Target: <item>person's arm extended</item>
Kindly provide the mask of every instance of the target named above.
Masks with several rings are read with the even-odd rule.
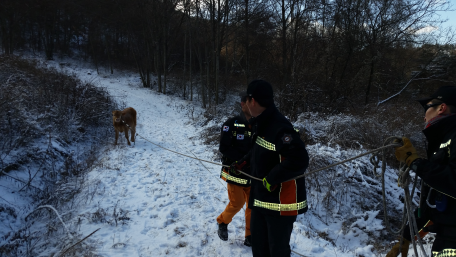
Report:
[[[277,148],[281,158],[281,162],[272,169],[268,175],[266,179],[270,185],[275,185],[287,181],[295,177],[303,174],[307,168],[309,163],[309,157],[304,144],[300,138],[299,139],[299,134],[292,130],[283,133],[279,133],[280,139]]]

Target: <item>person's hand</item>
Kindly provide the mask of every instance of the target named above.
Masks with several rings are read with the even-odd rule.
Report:
[[[242,168],[246,165],[246,161],[240,162],[240,164],[238,161],[234,162],[230,165],[229,172],[231,174],[238,175],[242,174],[237,170],[242,170]]]
[[[270,192],[274,191],[276,189],[277,185],[273,185],[269,184],[270,183],[266,180],[266,176],[264,179],[263,177],[263,186]]]
[[[400,246],[400,242],[396,243],[391,250],[387,253],[386,257],[396,257],[400,254],[399,253],[403,254],[400,256],[407,256],[409,248],[410,243],[411,242],[404,238],[403,241],[402,247]]]
[[[404,144],[403,146],[395,148],[395,155],[398,161],[404,162],[409,166],[415,159],[419,158],[415,149],[409,139],[403,136],[402,140]]]

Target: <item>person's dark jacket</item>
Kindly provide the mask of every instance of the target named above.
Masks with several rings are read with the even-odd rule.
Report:
[[[222,159],[222,164],[226,165],[230,165],[235,161],[239,160],[249,152],[251,144],[251,130],[248,122],[242,112],[241,114],[227,120],[223,125],[221,131],[220,145],[219,149],[223,156]],[[232,173],[227,172],[227,168],[222,168],[220,177],[228,183],[246,187],[250,186],[250,178],[242,174],[237,175]],[[247,165],[241,170],[249,174],[249,166]]]
[[[447,240],[456,240],[456,114],[443,119],[422,131],[428,140],[427,159],[420,159],[416,160],[411,164],[411,168],[415,170],[416,174],[423,180],[424,184],[421,200],[421,218],[417,219],[418,230],[428,223],[427,231],[437,233],[437,237]],[[410,240],[411,237],[407,226],[404,237]],[[436,205],[436,208],[432,208],[425,202],[429,195],[429,205]],[[433,225],[429,226],[428,220],[432,221]]]
[[[251,175],[261,179],[265,178],[275,188],[271,193],[264,187],[262,181],[252,180],[252,187],[249,199],[249,208],[261,210],[265,215],[278,215],[291,216],[300,214],[307,211],[305,179],[303,178],[287,181],[297,176],[304,174],[309,162],[309,158],[304,144],[300,138],[299,133],[295,131],[291,123],[279,112],[275,106],[272,106],[267,108],[258,116],[250,120],[252,127],[252,148],[248,155],[243,158],[249,158],[251,167]]]

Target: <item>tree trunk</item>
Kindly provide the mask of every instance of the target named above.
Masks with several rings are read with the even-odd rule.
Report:
[[[155,56],[156,68],[157,78],[158,88],[158,92],[162,93],[162,87],[161,72],[161,68],[160,66],[161,62],[160,49],[159,44],[160,46],[160,42],[157,42],[156,45],[156,52]]]
[[[246,80],[248,81],[250,80],[250,76],[249,51],[249,0],[245,0],[245,12],[244,14],[245,20],[245,61],[246,59],[245,72]]]
[[[193,91],[192,74],[192,39],[191,26],[188,27],[190,27],[189,36],[189,51],[190,49],[189,56],[189,72],[190,90],[190,101],[193,101]]]
[[[163,93],[166,94],[167,78],[167,47],[166,43],[167,39],[166,39],[167,37],[166,28],[164,28],[163,45],[163,77],[164,75],[163,82]]]
[[[183,71],[182,81],[183,85],[183,98],[186,99],[186,82],[187,84],[186,77],[186,71],[187,61],[186,59],[187,55],[186,51],[187,43],[187,29],[184,33],[184,54]]]

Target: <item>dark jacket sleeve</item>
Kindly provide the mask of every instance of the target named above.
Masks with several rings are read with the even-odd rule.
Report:
[[[437,156],[433,157],[432,161],[424,159],[421,159],[417,165],[416,173],[423,179],[425,183],[439,191],[452,197],[456,199],[456,143],[449,146],[449,148],[441,149],[436,153]],[[445,158],[446,151],[450,151],[449,161],[448,164],[439,164],[439,159]]]
[[[292,129],[289,129],[277,134],[278,136],[276,142],[277,150],[281,157],[282,161],[273,168],[268,175],[266,179],[271,185],[275,185],[289,180],[295,177],[303,174],[307,168],[309,163],[309,157],[304,144],[300,138],[298,133]]]
[[[235,129],[233,119],[230,119],[224,123],[221,130],[220,144],[219,149],[223,156],[233,161],[237,161],[243,157],[243,154],[241,153],[233,147],[233,140],[235,140],[235,137],[233,135],[233,131],[235,131]]]
[[[239,160],[237,160],[241,162],[246,161],[247,166],[250,166],[251,160],[251,151],[248,152],[248,153]]]

